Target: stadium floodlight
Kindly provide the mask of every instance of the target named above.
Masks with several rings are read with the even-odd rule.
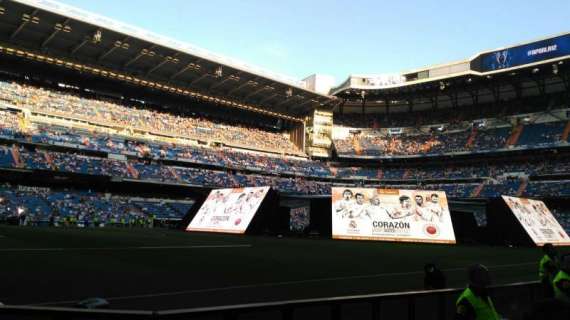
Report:
[[[115,41],[114,43],[114,47],[121,48],[125,50],[128,50],[130,48],[130,44],[129,44],[125,42],[119,41]]]
[[[22,21],[26,22],[30,22],[34,24],[38,24],[40,22],[40,18],[36,16],[32,16],[28,14],[23,14],[22,17]]]
[[[470,83],[474,80],[471,78],[467,78],[466,81],[468,83]]]
[[[527,117],[522,118],[523,123],[527,124],[530,123],[531,119],[529,116],[525,116]]]
[[[62,31],[68,33],[72,31],[72,29],[69,25],[65,25],[61,23],[56,23],[54,27],[54,29],[58,31]]]
[[[557,75],[559,71],[558,66],[557,64],[553,64],[552,67],[552,73],[555,75]]]
[[[6,10],[5,9],[4,7],[0,7],[0,15],[4,15]]]
[[[362,90],[360,93],[362,100],[364,100],[366,96],[366,91]]]
[[[442,81],[441,80],[439,84],[439,88],[441,91],[445,90],[446,86],[446,84]]]
[[[533,68],[531,72],[534,74],[538,73],[540,70],[539,68]]]
[[[142,55],[146,55],[150,57],[154,57],[156,54],[157,53],[151,50],[146,49],[142,49],[140,53]]]
[[[286,97],[289,98],[293,96],[293,92],[292,88],[288,88],[285,93]]]

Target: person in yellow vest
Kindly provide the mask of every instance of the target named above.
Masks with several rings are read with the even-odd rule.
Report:
[[[541,281],[543,288],[543,293],[545,298],[549,298],[553,297],[553,291],[552,282],[554,278],[558,271],[558,255],[556,250],[554,246],[550,243],[546,243],[543,247],[544,254],[539,263],[539,280]]]
[[[500,320],[501,318],[497,312],[489,295],[487,287],[491,284],[489,272],[485,266],[480,264],[472,265],[468,270],[469,284],[456,301],[456,320]]]
[[[553,289],[554,293],[554,298],[570,306],[570,254],[567,254],[560,258],[560,269],[553,279],[552,284]]]

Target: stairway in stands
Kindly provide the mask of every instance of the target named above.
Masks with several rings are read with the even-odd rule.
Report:
[[[476,127],[473,127],[467,141],[465,146],[467,149],[471,149],[475,140],[477,136],[478,131]]]
[[[383,170],[382,169],[378,169],[376,178],[380,180],[383,178],[384,174]]]
[[[570,134],[570,121],[568,121],[564,129],[560,140],[563,141],[568,141],[568,138]]]
[[[360,141],[355,135],[352,140],[353,149],[355,150],[355,154],[357,155],[361,155],[362,153],[362,148],[360,144]]]
[[[524,192],[525,192],[528,185],[528,179],[522,179],[518,189],[516,193],[516,196],[522,196]]]
[[[42,152],[43,155],[50,168],[53,170],[57,170],[57,169],[53,162],[53,159],[50,154],[46,152]]]
[[[135,179],[138,179],[139,177],[139,173],[137,169],[132,166],[132,164],[127,162],[126,164],[127,166],[127,170],[131,176]]]
[[[485,182],[483,182],[480,184],[472,191],[471,196],[472,197],[479,197],[479,196],[485,185]]]
[[[24,165],[21,160],[19,151],[18,147],[14,145],[11,149],[11,152],[12,156],[15,166],[19,168],[24,167]]]
[[[516,145],[524,129],[524,125],[522,124],[518,124],[513,130],[511,134],[507,140],[506,145],[507,147],[510,146]]]
[[[174,168],[169,166],[168,168],[167,166],[167,168],[172,175],[176,180],[178,182],[183,182],[182,180]]]

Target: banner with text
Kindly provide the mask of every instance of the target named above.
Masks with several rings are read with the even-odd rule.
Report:
[[[445,191],[406,190],[365,188],[332,188],[332,236],[336,239],[374,240],[440,243],[456,243]]]
[[[246,188],[222,189],[212,190],[207,198],[188,226],[186,230],[191,231],[220,232],[225,233],[244,233],[255,215],[270,188],[268,187],[248,187]]]
[[[540,246],[550,242],[554,245],[570,245],[570,238],[546,206],[542,201],[506,196],[501,196],[512,212],[536,245]]]

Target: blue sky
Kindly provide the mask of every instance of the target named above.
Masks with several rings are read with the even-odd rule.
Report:
[[[339,84],[351,74],[371,74],[399,72],[426,66],[464,59],[480,51],[504,46],[563,32],[570,31],[570,0],[539,1],[521,0],[470,1],[428,0],[405,1],[357,0],[287,0],[283,1],[257,0],[60,0],[65,3],[195,45],[213,52],[234,58],[265,69],[300,79],[314,73],[333,75]]]

